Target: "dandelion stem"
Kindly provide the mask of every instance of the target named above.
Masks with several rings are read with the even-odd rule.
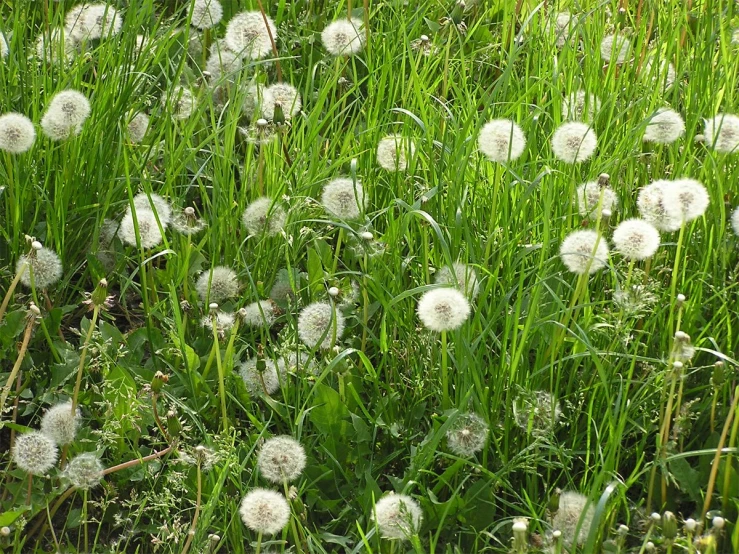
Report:
[[[75,387],[72,400],[72,407],[71,409],[73,415],[77,407],[79,392],[80,392],[83,369],[89,344],[91,339],[92,334],[96,326],[100,308],[96,303],[93,309],[93,313],[83,345],[80,356],[80,360],[78,368]]]
[[[734,390],[734,397],[725,422],[716,450],[705,495],[705,499],[702,511],[701,520],[705,521],[706,514],[709,510],[720,464],[720,459],[730,426],[739,406],[739,385]],[[732,432],[735,438],[736,433]]]
[[[202,473],[200,460],[197,464],[197,490],[195,511],[186,542],[181,553],[182,554],[187,554],[188,551],[195,535],[197,522],[199,517],[200,508],[202,499]]]
[[[0,322],[2,322],[7,307],[16,287],[22,276],[28,266],[28,263],[23,263],[13,280],[12,280],[1,305],[0,306]]]
[[[283,484],[285,495],[285,497],[290,503],[291,509],[290,526],[297,552],[302,554],[301,539],[298,533],[297,527],[295,522],[296,518],[296,515],[292,513],[292,503],[290,500],[289,488],[287,480],[283,478]]]
[[[0,398],[0,414],[4,409],[6,400],[10,392],[12,384],[20,370],[21,365],[26,353],[33,329],[36,322],[36,318],[33,314],[28,317],[24,334],[20,350],[19,351],[18,356],[9,376]]]
[[[335,255],[332,270],[332,274],[336,273],[338,266],[343,237],[343,228],[340,227],[335,250]]]
[[[88,493],[87,489],[83,489],[83,516],[84,538],[84,551],[89,553],[88,523]]]
[[[680,228],[676,249],[675,259],[671,279],[670,293],[671,293],[670,299],[674,300],[676,297],[677,282],[678,278],[680,263],[681,252],[685,229],[685,223],[683,223]],[[673,329],[673,313],[671,310],[669,319],[670,319],[668,327],[673,335],[677,329]]]
[[[225,378],[220,353],[220,347],[218,335],[217,324],[215,315],[212,316],[213,335],[214,339],[213,350],[214,348],[219,381],[219,395],[221,399],[221,406],[223,430],[227,432],[229,427],[226,406]]]
[[[261,0],[257,0],[258,7],[263,19],[270,41],[274,58],[277,75],[277,81],[281,83],[283,79],[281,66],[277,49],[274,37],[265,12]]]
[[[447,358],[447,331],[441,331],[441,362],[442,384],[442,409],[445,410],[451,408],[451,404],[449,396]]]
[[[171,444],[162,450],[151,454],[142,458],[133,459],[108,468],[103,471],[103,475],[107,475],[118,471],[132,467],[142,463],[147,462],[162,457],[170,452],[173,448],[173,444]]]
[[[260,554],[261,550],[262,533],[260,530],[258,533],[256,549],[256,554]]]

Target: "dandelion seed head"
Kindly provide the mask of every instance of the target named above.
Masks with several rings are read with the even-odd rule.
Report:
[[[0,33],[0,58],[6,58],[9,54],[9,47],[6,39],[3,33],[1,31]]]
[[[323,190],[321,198],[321,203],[328,213],[340,219],[347,220],[357,219],[361,216],[365,200],[365,194],[361,183],[355,182],[349,178],[336,178],[326,184]]]
[[[301,444],[290,436],[284,435],[273,437],[265,441],[257,456],[257,463],[261,476],[273,483],[280,484],[293,481],[300,476],[306,465],[306,457],[305,450]]]
[[[653,256],[660,245],[660,236],[658,230],[650,223],[642,219],[635,219],[628,219],[620,223],[614,231],[612,238],[616,250],[629,260],[644,260]]]
[[[739,238],[739,206],[733,210],[731,216],[730,221],[732,229],[735,235]]]
[[[163,228],[165,228],[169,225],[172,215],[172,208],[168,201],[158,194],[142,192],[134,196],[133,203],[136,212],[145,211],[156,213]],[[125,212],[130,213],[131,209],[129,204]]]
[[[244,496],[240,506],[240,515],[246,527],[255,532],[267,535],[274,535],[284,529],[289,521],[291,511],[288,503],[284,496],[278,492],[261,488],[255,488]]]
[[[122,18],[116,9],[109,5],[102,3],[94,3],[96,4],[80,5],[76,6],[69,11],[65,19],[65,25],[66,31],[78,41],[98,39],[118,34],[122,27]]]
[[[546,26],[547,32],[554,35],[555,39],[555,45],[558,49],[562,49],[567,44],[573,45],[576,37],[575,26],[577,22],[574,16],[568,10],[554,14],[553,19],[548,20]]]
[[[423,513],[421,507],[414,499],[407,495],[390,493],[384,496],[377,501],[374,507],[373,519],[376,523],[383,538],[404,540],[418,533],[423,519]]]
[[[570,546],[574,543],[579,544],[583,544],[587,538],[594,517],[595,511],[593,504],[589,502],[588,498],[583,495],[576,492],[568,491],[561,493],[559,499],[559,508],[552,520],[552,527],[562,532],[562,538],[565,545]]]
[[[240,287],[236,272],[230,268],[225,266],[214,266],[211,271],[204,271],[197,280],[195,287],[198,294],[203,302],[215,302],[220,304],[225,300],[234,297],[238,294]]]
[[[604,37],[600,45],[601,56],[605,61],[613,63],[622,64],[626,61],[630,54],[631,44],[629,40],[622,35],[609,35]]]
[[[642,218],[652,224],[660,231],[671,232],[680,228],[682,221],[673,214],[667,212],[665,208],[665,191],[673,184],[667,180],[657,180],[642,188],[639,192],[637,198],[637,207]]]
[[[71,60],[77,52],[77,42],[70,34],[65,32],[63,28],[53,28],[48,35],[42,32],[38,37],[35,46],[36,56],[41,59],[48,62],[53,63],[65,62]]]
[[[468,318],[471,312],[471,307],[466,297],[458,290],[454,288],[436,288],[428,291],[422,295],[418,302],[417,311],[420,320],[427,329],[437,332],[450,331],[460,328]]]
[[[302,101],[301,96],[297,89],[291,85],[286,83],[277,83],[268,87],[267,90],[272,99],[271,110],[265,109],[265,117],[268,119],[274,119],[275,104],[279,103],[281,105],[285,119],[290,120],[299,113],[302,107]],[[269,104],[265,104],[265,108],[269,109]]]
[[[654,83],[661,89],[666,91],[672,87],[676,80],[676,72],[673,64],[665,60],[659,60],[658,55],[651,55],[644,64],[643,75],[651,78]]]
[[[149,127],[150,120],[148,114],[141,112],[135,114],[128,124],[127,129],[130,142],[138,145],[143,140]]]
[[[136,211],[136,216],[135,220],[138,225],[138,235],[141,246],[145,249],[153,248],[161,243],[163,239],[161,230],[155,214],[150,209],[141,209]],[[118,236],[123,243],[133,246],[137,246],[137,235],[135,230],[133,213],[127,212],[122,219],[118,231]],[[164,227],[164,221],[161,226]]]
[[[685,124],[681,115],[674,111],[668,108],[660,108],[648,121],[642,141],[663,144],[670,144],[682,137],[685,133]]]
[[[258,236],[264,233],[267,236],[274,236],[280,233],[285,227],[287,220],[287,214],[285,210],[278,202],[266,197],[260,197],[251,202],[244,211],[242,215],[242,221],[248,232],[252,235]]]
[[[284,381],[284,373],[279,372],[279,368],[275,362],[266,358],[261,360],[255,357],[242,362],[239,366],[239,373],[249,393],[253,395],[258,395],[266,393],[270,395],[275,393],[280,387],[281,380]],[[263,370],[259,370],[263,362]]]
[[[556,158],[570,164],[587,160],[593,155],[597,146],[597,136],[590,126],[581,122],[569,122],[563,124],[557,128],[552,137],[552,149]]]
[[[282,363],[284,372],[301,373],[308,373],[316,376],[321,374],[321,368],[314,358],[310,357],[308,353],[299,350],[297,351],[290,351],[285,357],[280,359],[277,364]]]
[[[277,307],[272,300],[261,300],[261,301],[250,303],[239,311],[239,315],[244,324],[249,327],[262,328],[268,328],[272,326],[278,317],[279,312]]]
[[[40,426],[40,431],[45,434],[60,446],[68,445],[74,441],[77,431],[81,414],[79,408],[73,411],[71,401],[55,405],[48,409],[42,418]]]
[[[99,485],[104,477],[104,468],[100,460],[96,454],[88,452],[77,455],[69,462],[63,473],[63,477],[67,479],[75,488],[82,490],[89,490]]]
[[[293,288],[290,282],[289,277],[286,273],[284,275],[278,272],[278,277],[270,291],[270,299],[278,304],[287,304],[295,298],[296,292]]]
[[[705,212],[710,202],[710,198],[707,190],[704,185],[693,179],[683,178],[676,180],[664,188],[663,195],[663,200],[665,212],[667,216],[681,223],[688,222],[702,216]]]
[[[42,475],[54,466],[57,460],[58,450],[56,445],[53,440],[43,433],[39,431],[32,431],[16,437],[15,443],[11,451],[12,459],[20,469],[29,474],[34,475]]]
[[[607,186],[602,186],[597,181],[593,181],[582,184],[578,187],[576,192],[579,212],[582,217],[586,217],[597,218],[600,205],[601,213],[607,210],[614,211],[619,205],[618,199],[613,189]]]
[[[277,29],[272,19],[266,16],[267,26],[262,15],[259,11],[246,11],[235,15],[227,25],[225,36],[226,43],[232,51],[249,59],[260,59],[272,52],[272,44],[270,38],[270,32],[276,44],[277,38]]]
[[[274,115],[274,107],[275,99],[269,88],[259,84],[247,87],[242,108],[243,113],[250,119],[254,120],[260,118],[271,119]]]
[[[62,263],[59,257],[54,251],[45,248],[41,248],[29,255],[24,255],[20,257],[16,267],[16,273],[22,272],[20,282],[26,287],[31,288],[32,284],[31,272],[33,275],[33,282],[37,289],[45,289],[57,283],[62,278]]]
[[[69,89],[57,93],[53,96],[41,121],[42,130],[51,140],[62,140],[80,133],[83,125],[91,113],[90,101],[79,91]]]
[[[0,117],[0,149],[14,154],[18,154],[26,152],[33,146],[36,135],[34,126],[30,119],[23,115],[18,113],[6,113]]]
[[[608,246],[605,238],[599,237],[598,233],[592,230],[578,230],[572,232],[566,236],[560,247],[560,256],[562,261],[569,271],[578,274],[582,274],[586,273],[592,274],[606,266],[608,259]]]
[[[217,0],[195,0],[192,7],[191,18],[191,25],[201,30],[215,27],[221,21],[223,14],[223,9],[221,3]]]
[[[483,449],[487,440],[489,432],[489,428],[484,419],[473,413],[459,414],[457,419],[447,432],[446,436],[449,449],[455,454],[461,457],[469,457]]]
[[[522,430],[535,436],[543,436],[551,434],[561,417],[562,412],[559,403],[550,392],[542,391],[533,391],[521,390],[513,404],[513,413],[515,422]]]
[[[413,141],[396,134],[385,136],[379,141],[376,154],[378,163],[382,168],[390,172],[401,171],[405,171],[408,166],[408,160],[414,156],[415,152],[415,145]]]
[[[260,145],[268,144],[274,141],[277,136],[276,131],[276,126],[263,118],[260,118],[253,124],[246,127],[239,127],[239,132],[243,135],[247,142]]]
[[[488,159],[494,162],[502,163],[519,158],[525,149],[526,139],[522,129],[513,121],[506,119],[497,119],[488,122],[482,128],[478,137],[478,148]]]
[[[301,341],[310,349],[318,348],[326,350],[334,346],[334,335],[337,342],[344,332],[345,324],[345,319],[340,310],[334,308],[331,304],[324,302],[315,302],[305,307],[300,313],[298,320],[298,335]]]
[[[562,107],[562,118],[567,121],[583,121],[591,124],[594,118],[601,108],[601,101],[596,95],[590,94],[583,90],[579,90],[570,94],[563,100]]]
[[[721,153],[734,153],[739,151],[739,116],[731,114],[718,114],[717,116],[705,120],[704,134],[707,145],[712,148]]]
[[[234,82],[243,67],[243,59],[238,53],[234,52],[229,48],[223,39],[214,42],[211,46],[205,68],[206,72],[210,74],[210,81],[213,83],[217,82],[223,78],[229,82]]]
[[[454,286],[461,292],[471,299],[475,299],[479,293],[479,284],[475,270],[472,267],[460,262],[454,262],[451,267],[445,266],[439,269],[435,275],[435,283]]]
[[[170,94],[165,94],[162,98],[162,105],[169,109],[171,117],[176,120],[183,120],[189,118],[195,110],[196,106],[196,98],[191,90],[183,86],[175,86],[170,92]]]
[[[364,30],[362,21],[355,18],[349,20],[345,19],[340,19],[329,24],[325,27],[321,34],[321,38],[324,46],[329,53],[334,56],[352,56],[358,54],[364,48],[365,40]]]
[[[212,332],[215,324],[215,330],[220,337],[224,337],[233,327],[235,322],[235,317],[234,313],[221,311],[216,309],[215,315],[205,315],[201,320],[201,325],[206,329]],[[217,308],[217,303],[213,303],[211,306],[215,305]]]

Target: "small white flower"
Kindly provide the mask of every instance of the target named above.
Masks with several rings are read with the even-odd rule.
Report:
[[[736,236],[739,237],[739,207],[736,207],[732,213],[731,218],[731,226]]]

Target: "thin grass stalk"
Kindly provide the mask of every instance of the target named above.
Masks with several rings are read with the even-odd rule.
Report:
[[[2,321],[8,305],[16,287],[28,267],[28,263],[24,263],[21,267],[16,274],[14,278],[11,282],[3,300],[2,305],[0,305],[0,324]]]
[[[198,459],[196,468],[197,474],[196,478],[197,480],[197,493],[196,498],[195,511],[186,542],[183,547],[181,554],[187,554],[196,533],[196,528],[199,516],[202,499],[202,478],[201,461]]]
[[[18,356],[2,392],[0,399],[0,414],[4,410],[6,401],[10,393],[12,384],[19,372],[27,351],[28,347],[38,315],[36,306],[32,304],[26,319],[26,326]]]
[[[93,332],[96,327],[100,308],[96,303],[93,308],[93,314],[85,338],[81,352],[77,373],[75,387],[72,399],[72,414],[74,415],[78,402],[78,398],[80,390],[83,371],[88,348]]]

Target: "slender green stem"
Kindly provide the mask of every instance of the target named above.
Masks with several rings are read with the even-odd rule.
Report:
[[[18,356],[2,392],[0,399],[0,414],[4,410],[5,404],[10,392],[14,380],[19,371],[26,353],[36,319],[37,318],[29,316]]]
[[[16,274],[14,278],[11,282],[2,303],[0,306],[0,324],[2,321],[5,313],[10,300],[18,283],[28,267],[28,263],[24,263]]]
[[[212,316],[213,336],[213,348],[215,352],[215,356],[218,373],[219,385],[219,393],[221,405],[222,419],[222,424],[224,432],[228,432],[229,426],[226,405],[226,401],[225,378],[223,366],[221,360],[219,340],[215,314]]]
[[[441,331],[441,364],[442,386],[442,409],[445,410],[452,408],[449,392],[448,372],[447,345],[447,331]]]
[[[100,307],[96,304],[93,309],[93,313],[83,345],[80,356],[80,361],[78,367],[74,392],[72,400],[72,415],[76,411],[81,384],[82,376],[87,352],[94,328],[96,328]]]

